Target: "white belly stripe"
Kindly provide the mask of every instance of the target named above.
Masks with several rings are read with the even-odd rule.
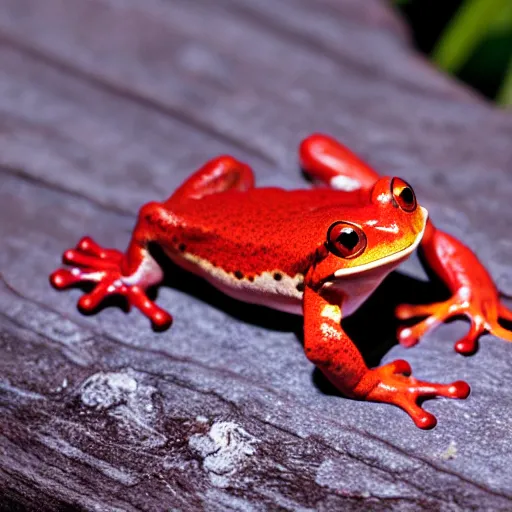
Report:
[[[233,274],[213,265],[208,261],[188,253],[177,253],[168,251],[168,256],[179,266],[200,276],[207,280],[214,286],[227,295],[245,302],[263,305],[271,308],[295,314],[302,314],[302,300],[303,292],[297,288],[303,283],[304,276],[300,274],[291,277],[280,270],[267,271],[255,276],[253,282],[246,278],[239,279]],[[275,274],[280,274],[281,278],[277,281],[274,277]]]

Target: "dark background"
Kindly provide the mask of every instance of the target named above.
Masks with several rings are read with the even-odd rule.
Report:
[[[500,30],[493,29],[492,23],[483,22],[480,33],[474,42],[474,49],[470,51],[468,57],[460,67],[448,70],[489,98],[495,100],[509,71],[508,69],[512,58],[512,17],[509,13],[510,7],[506,6],[507,1],[495,2],[491,0],[488,4],[487,11],[491,20],[503,20]],[[419,50],[431,57],[436,46],[442,39],[457,13],[464,6],[472,2],[457,0],[445,0],[441,2],[418,0],[395,2],[396,6],[404,17],[409,25],[415,44]],[[469,43],[476,37],[465,34],[459,44],[464,45]]]

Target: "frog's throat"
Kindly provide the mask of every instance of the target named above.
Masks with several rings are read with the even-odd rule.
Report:
[[[365,264],[348,268],[340,269],[334,272],[334,277],[336,279],[364,272],[376,268],[385,266],[394,262],[404,260],[416,249],[423,239],[428,219],[428,211],[424,208],[420,206],[424,219],[422,230],[416,237],[413,243],[404,249],[387,256]]]

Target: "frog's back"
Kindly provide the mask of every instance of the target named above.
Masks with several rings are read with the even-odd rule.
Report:
[[[248,228],[262,239],[271,236],[282,227],[296,224],[303,225],[304,219],[309,213],[331,206],[341,209],[345,206],[349,212],[351,208],[360,207],[364,202],[364,198],[357,192],[346,192],[329,189],[297,190],[288,191],[278,188],[256,188],[245,192],[231,191],[214,194],[172,206],[172,211],[187,223],[189,227],[196,226],[211,232],[215,232],[227,237],[234,234],[238,235],[237,227],[246,232]]]
[[[324,189],[290,191],[274,188],[261,188],[245,192],[229,191],[191,200],[172,206],[172,213],[178,224],[170,246],[166,248],[169,256],[178,264],[205,277],[222,274],[225,282],[231,280],[232,285],[248,285],[262,279],[261,275],[272,276],[276,295],[286,288],[284,281],[288,277],[293,280],[293,294],[301,296],[303,276],[314,260],[316,251],[324,243],[326,228],[316,233],[311,219],[321,210],[332,207],[340,211],[346,206],[348,210],[362,204],[359,195]]]

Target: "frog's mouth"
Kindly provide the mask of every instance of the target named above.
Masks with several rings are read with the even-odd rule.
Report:
[[[413,251],[418,247],[422,240],[426,229],[428,218],[428,211],[424,208],[420,206],[424,220],[422,229],[415,238],[412,244],[405,248],[382,258],[377,259],[368,263],[352,267],[339,269],[322,281],[324,285],[332,284],[338,280],[348,276],[360,274],[375,269],[386,269],[386,267],[394,267],[387,269],[389,273],[392,269],[397,266],[403,261],[408,258]]]

